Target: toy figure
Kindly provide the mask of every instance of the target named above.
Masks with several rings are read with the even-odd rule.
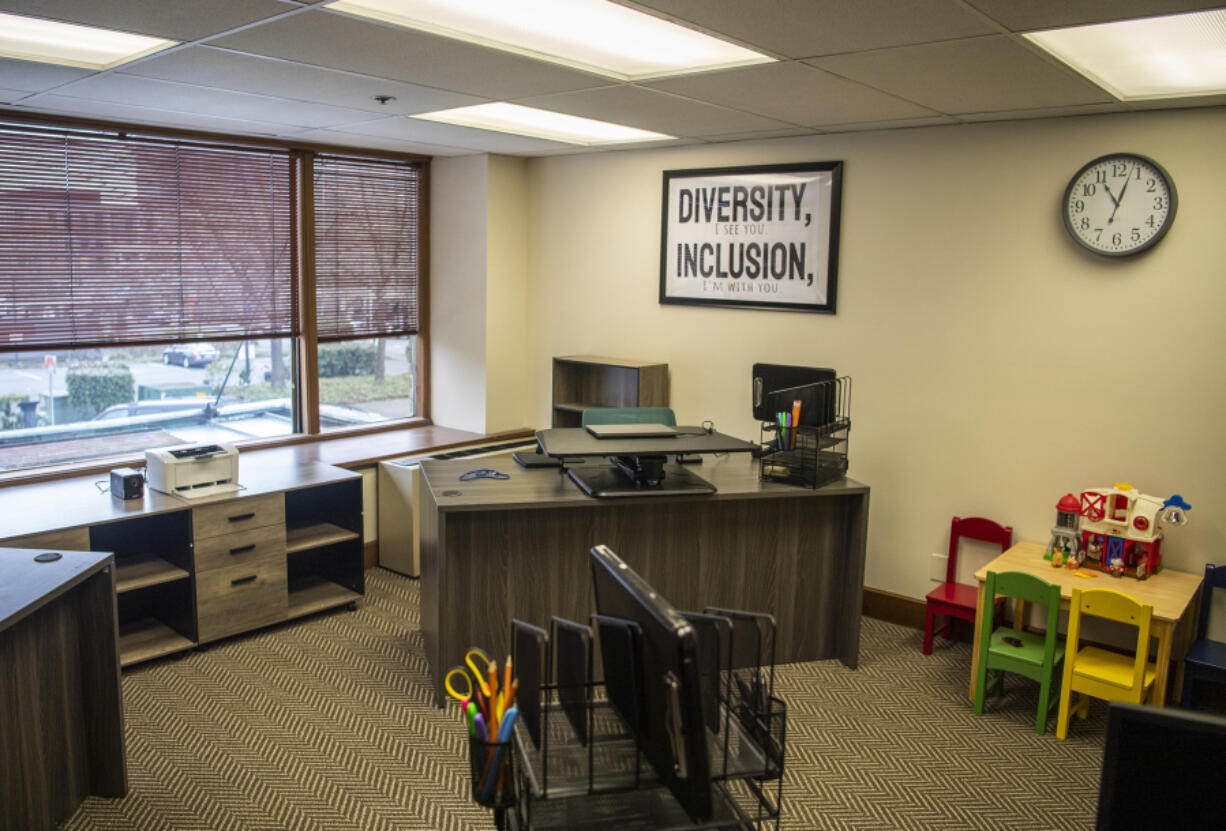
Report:
[[[1120,555],[1115,555],[1110,558],[1108,566],[1110,573],[1115,577],[1122,577],[1124,570],[1124,564],[1123,559]]]

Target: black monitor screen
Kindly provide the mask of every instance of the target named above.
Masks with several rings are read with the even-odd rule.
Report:
[[[1173,828],[1189,831],[1196,829],[1220,829],[1226,827],[1226,818],[1217,789],[1222,786],[1226,749],[1226,719],[1179,710],[1114,703],[1109,707],[1097,819],[1096,831]]]
[[[610,699],[623,702],[636,696],[642,705],[636,724],[626,726],[633,731],[639,748],[650,763],[659,778],[696,823],[711,818],[712,799],[702,706],[697,632],[689,622],[610,549],[598,545],[590,550],[598,614],[636,623],[641,637],[637,667],[604,666],[605,683]]]

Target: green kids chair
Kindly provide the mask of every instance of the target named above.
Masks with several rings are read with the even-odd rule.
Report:
[[[1045,734],[1047,719],[1059,702],[1059,697],[1052,694],[1053,679],[1057,677],[1065,656],[1065,645],[1058,642],[1058,626],[1060,605],[1060,587],[1024,572],[1007,572],[997,573],[989,571],[986,576],[983,614],[979,623],[981,630],[974,704],[974,713],[981,716],[989,686],[996,695],[1002,693],[1004,672],[1016,673],[1041,683],[1035,727],[1036,733]],[[1043,634],[1004,628],[993,631],[997,606],[994,600],[998,595],[1046,605],[1047,611],[1046,630]],[[989,684],[988,671],[994,671],[994,676]]]

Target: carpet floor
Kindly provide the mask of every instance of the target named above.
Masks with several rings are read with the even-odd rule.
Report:
[[[122,676],[130,794],[121,800],[89,798],[62,827],[64,831],[185,829],[252,831],[267,829],[442,831],[494,828],[490,814],[470,803],[464,735],[455,706],[432,708],[419,619],[419,583],[378,568],[367,573],[367,595],[354,611],[338,611],[229,640],[206,649],[130,669]],[[986,714],[976,718],[966,697],[971,648],[965,643],[938,641],[932,656],[921,655],[920,632],[867,618],[863,620],[859,670],[850,670],[835,661],[779,665],[775,690],[788,704],[787,751],[781,828],[799,831],[869,829],[1090,829],[1094,824],[1106,705],[1094,701],[1088,721],[1073,720],[1066,742],[1054,738],[1054,717],[1042,737],[1033,728],[1038,686],[1012,675],[1003,698],[990,699]]]

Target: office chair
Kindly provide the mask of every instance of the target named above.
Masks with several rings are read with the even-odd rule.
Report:
[[[1066,739],[1070,717],[1074,711],[1080,719],[1088,716],[1090,697],[1139,705],[1152,696],[1157,667],[1148,661],[1153,605],[1144,604],[1125,594],[1111,589],[1074,590],[1072,594],[1057,730],[1058,739]],[[1124,655],[1093,646],[1078,648],[1082,616],[1099,617],[1124,623],[1137,628],[1137,640],[1134,656]],[[1076,708],[1070,706],[1073,691],[1080,694]]]
[[[925,631],[923,645],[923,655],[931,654],[935,619],[939,614],[947,617],[946,623],[938,632],[950,638],[954,617],[974,622],[978,595],[977,587],[956,582],[958,547],[962,537],[1000,545],[1002,553],[1012,545],[1012,527],[1000,525],[988,519],[975,517],[965,518],[954,517],[951,524],[950,539],[945,582],[926,595]]]
[[[676,426],[676,418],[671,408],[661,407],[592,407],[582,411],[581,426],[608,424],[661,424],[669,426]]]
[[[1226,685],[1226,643],[1208,639],[1207,632],[1214,589],[1226,588],[1226,567],[1206,563],[1200,601],[1200,611],[1196,639],[1191,645],[1184,660],[1184,678],[1180,705],[1184,708],[1192,708],[1194,701],[1194,689],[1196,682],[1204,681]]]
[[[995,694],[1003,694],[1004,672],[1013,672],[1039,682],[1040,690],[1035,729],[1041,736],[1045,731],[1048,717],[1058,703],[1058,697],[1050,695],[1056,668],[1062,666],[1066,647],[1057,641],[1060,604],[1060,587],[1023,572],[997,572],[988,571],[985,582],[985,598],[993,600],[985,603],[985,613],[979,624],[981,628],[974,706],[974,713],[982,716],[985,698],[990,686]],[[1047,605],[1046,631],[1042,634],[1011,629],[992,630],[996,622],[996,595]],[[995,677],[989,684],[988,671],[995,670]]]

